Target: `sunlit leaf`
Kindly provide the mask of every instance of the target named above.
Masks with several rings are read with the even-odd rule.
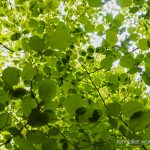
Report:
[[[88,0],[88,2],[89,6],[94,7],[99,7],[101,3],[101,0]]]
[[[121,7],[130,7],[132,4],[132,0],[116,0],[117,5],[119,5]]]
[[[52,48],[59,49],[59,50],[63,50],[67,48],[68,47],[69,47],[71,40],[69,29],[64,23],[60,22],[57,27],[55,32],[52,34],[50,39],[49,42]]]

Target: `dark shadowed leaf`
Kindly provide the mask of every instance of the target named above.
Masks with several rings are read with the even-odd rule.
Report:
[[[19,40],[21,36],[21,34],[17,32],[11,35],[11,40],[14,41]]]
[[[48,149],[54,150],[58,150],[57,142],[53,139],[48,139],[50,140],[46,140],[42,145],[42,149],[45,150],[50,150]]]
[[[32,143],[37,144],[43,143],[46,139],[46,134],[43,132],[39,130],[30,130],[32,131],[28,131],[26,135],[27,139]]]
[[[37,109],[32,109],[32,110],[28,118],[28,124],[34,127],[39,127],[47,124],[49,119],[48,115],[41,112]]]

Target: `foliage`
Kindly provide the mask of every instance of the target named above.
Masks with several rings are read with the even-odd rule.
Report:
[[[137,140],[142,141],[150,139],[150,97],[148,91],[150,83],[150,0],[13,0],[0,0],[0,29],[1,33],[0,38],[0,103],[0,149],[15,150],[91,150],[138,149],[149,149],[148,143],[131,143],[125,142],[122,144],[118,141],[133,140]],[[98,40],[95,44],[94,39]]]

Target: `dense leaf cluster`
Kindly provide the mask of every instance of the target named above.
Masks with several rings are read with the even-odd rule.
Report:
[[[150,0],[13,0],[1,0],[0,3],[0,109],[0,149],[15,150],[101,150],[140,149],[150,149],[149,145],[143,142],[133,143],[124,142],[122,145],[119,141],[134,140],[143,141],[150,140],[150,97],[148,93],[150,82]],[[95,44],[94,39],[98,40]]]

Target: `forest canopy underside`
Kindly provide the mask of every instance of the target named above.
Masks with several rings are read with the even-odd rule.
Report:
[[[0,0],[0,149],[9,150],[123,150],[127,149],[136,150],[150,150],[150,42],[150,0]]]

